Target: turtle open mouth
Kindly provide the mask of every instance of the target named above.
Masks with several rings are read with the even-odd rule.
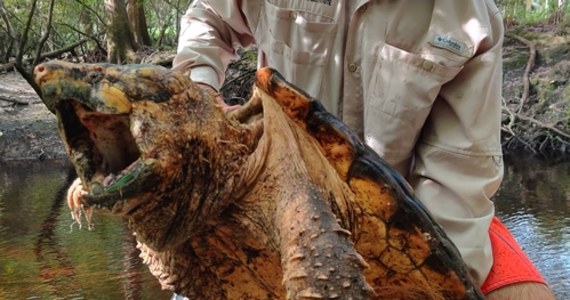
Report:
[[[151,171],[149,167],[150,161],[143,161],[136,140],[130,129],[130,116],[126,113],[115,114],[98,112],[77,101],[70,100],[60,102],[56,111],[62,137],[67,145],[69,154],[88,194],[86,201],[88,205],[101,206],[111,208],[120,200],[127,199],[135,195],[147,182]]]

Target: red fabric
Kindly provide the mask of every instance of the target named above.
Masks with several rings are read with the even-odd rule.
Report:
[[[544,279],[540,273],[533,264],[520,247],[515,239],[504,225],[500,221],[497,217],[494,217],[489,228],[489,233],[492,247],[494,262],[490,272],[486,280],[481,288],[483,293],[486,294],[492,291],[510,284],[526,282],[532,282],[545,283]]]

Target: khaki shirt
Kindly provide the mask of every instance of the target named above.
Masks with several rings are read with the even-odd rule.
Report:
[[[418,0],[380,1],[308,0],[288,1],[284,0],[246,1],[211,0],[194,2],[183,18],[178,54],[174,62],[174,69],[191,70],[191,79],[219,89],[224,79],[224,71],[231,60],[236,58],[234,49],[255,44],[259,47],[259,66],[270,66],[280,71],[284,77],[320,100],[329,111],[339,116],[363,137],[366,142],[409,180],[417,195],[458,247],[476,280],[483,282],[492,266],[492,254],[487,230],[495,210],[490,198],[497,190],[503,176],[500,128],[502,68],[501,52],[503,29],[501,15],[492,0]]]

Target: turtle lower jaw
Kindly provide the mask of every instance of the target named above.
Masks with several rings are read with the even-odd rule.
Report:
[[[117,175],[110,174],[104,177],[102,181],[95,180],[89,183],[88,195],[84,199],[85,204],[97,208],[106,208],[117,213],[127,213],[135,207],[131,200],[135,199],[145,192],[150,192],[158,177],[157,170],[158,162],[154,159],[145,159],[139,158],[132,163]],[[100,178],[103,176],[96,176]]]
[[[124,207],[128,202],[151,188],[159,169],[156,159],[145,157],[144,153],[140,150],[137,141],[141,133],[132,133],[131,128],[130,114],[115,114],[100,112],[81,103],[73,100],[60,102],[57,108],[56,115],[59,122],[60,133],[67,146],[70,157],[88,195],[83,200],[84,204],[98,208],[105,208],[115,211],[125,211],[120,207]]]

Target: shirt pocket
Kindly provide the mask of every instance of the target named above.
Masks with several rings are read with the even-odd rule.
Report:
[[[382,44],[377,46],[373,52],[374,65],[370,80],[368,94],[365,98],[365,138],[381,144],[385,152],[409,153],[417,140],[420,131],[440,90],[441,86],[455,77],[463,67],[460,61],[445,60],[445,53],[429,51],[429,55],[412,53],[388,44]]]
[[[307,7],[296,7],[292,5],[287,6],[287,2],[274,0],[265,2],[265,14],[261,18],[260,25],[257,29],[257,39],[259,48],[264,52],[267,65],[277,69],[288,80],[293,82],[312,96],[318,96],[320,91],[324,68],[327,63],[337,26],[334,22],[334,19],[327,15],[326,11],[319,13],[319,11],[309,12]]]

